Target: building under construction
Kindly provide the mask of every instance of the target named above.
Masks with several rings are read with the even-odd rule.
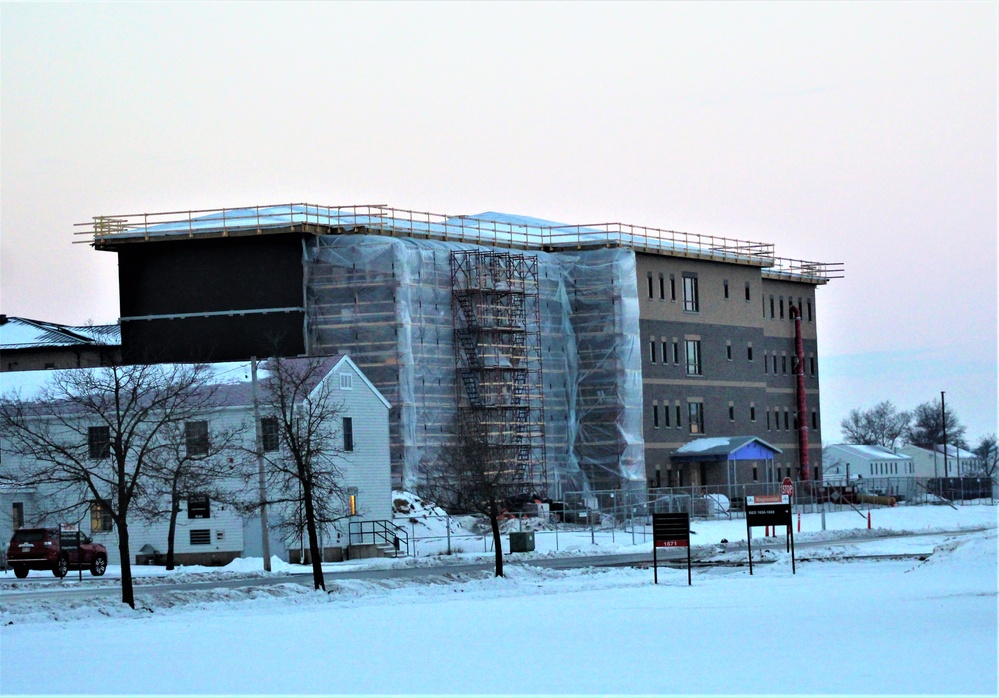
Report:
[[[839,266],[775,257],[773,245],[621,224],[569,225],[505,214],[450,216],[374,206],[289,205],[97,217],[85,229],[96,248],[119,254],[122,354],[134,361],[223,361],[268,356],[348,354],[391,403],[392,472],[397,484],[413,483],[421,460],[431,460],[458,423],[480,424],[494,453],[537,491],[557,496],[560,492],[707,484],[718,477],[710,465],[672,461],[671,454],[697,437],[751,434],[775,444],[788,474],[797,474],[799,441],[792,434],[818,425],[817,347],[815,341],[815,288],[838,275]],[[796,353],[792,309],[801,314],[801,349]],[[821,445],[816,437],[806,448],[817,463]],[[800,400],[794,386],[795,372],[804,373]]]

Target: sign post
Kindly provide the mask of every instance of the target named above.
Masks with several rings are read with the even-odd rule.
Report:
[[[788,542],[788,550],[791,554],[793,574],[796,574],[794,555],[792,517],[790,501],[790,494],[777,495],[747,496],[746,501],[747,540],[748,545],[750,574],[753,575],[751,542],[752,536],[752,526],[785,526]],[[784,481],[789,483],[789,478]]]
[[[691,572],[690,529],[688,512],[680,513],[653,513],[653,531],[654,545],[653,549],[654,567],[654,583],[658,584],[658,573],[657,548],[662,547],[683,547],[687,548],[688,585],[692,585]]]

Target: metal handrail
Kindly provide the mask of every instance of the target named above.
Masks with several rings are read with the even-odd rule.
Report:
[[[772,274],[802,276],[823,280],[841,277],[842,263],[829,264],[775,257],[773,244],[614,222],[579,225],[529,225],[394,208],[378,204],[327,206],[304,203],[283,203],[275,205],[94,216],[90,222],[75,225],[88,228],[75,234],[90,236],[90,244],[101,244],[124,238],[148,240],[155,236],[209,234],[227,236],[231,233],[307,225],[336,229],[356,228],[393,235],[403,234],[443,240],[538,249],[562,249],[623,246],[641,250],[732,261],[762,267]]]
[[[354,545],[354,536],[358,537],[358,544],[365,544],[366,536],[370,536],[370,542],[376,545],[380,542],[385,545],[392,546],[398,552],[405,550],[405,556],[411,556],[408,532],[404,528],[390,521],[384,520],[371,520],[369,521],[350,521],[348,527],[349,542]]]

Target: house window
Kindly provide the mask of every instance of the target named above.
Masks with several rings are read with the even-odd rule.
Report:
[[[671,301],[675,302],[677,298],[676,289],[675,279],[675,275],[670,274],[669,278],[670,282],[670,297]]]
[[[209,444],[208,425],[207,421],[194,421],[185,423],[185,437],[186,451],[188,456],[194,456],[207,455],[209,450]]]
[[[88,454],[91,459],[102,459],[110,457],[110,428],[107,426],[92,426],[88,428]]]
[[[354,442],[352,424],[352,418],[348,417],[344,417],[342,422],[343,436],[343,450],[349,452],[354,450]]]
[[[659,294],[660,300],[665,300],[665,281],[664,276],[661,272],[658,279],[659,283]]]
[[[724,280],[723,283],[723,287],[724,299],[728,300],[730,297],[729,287],[729,283],[728,280]]]
[[[745,299],[748,303],[751,299],[750,282],[746,282],[745,285]]]
[[[700,340],[685,340],[686,360],[686,373],[689,375],[702,375]]]
[[[658,404],[654,401],[652,408],[653,420],[653,424],[654,428],[659,428],[660,424],[659,423],[659,408]]]
[[[187,500],[187,507],[188,519],[205,519],[210,518],[210,504],[208,495],[190,495]]]
[[[260,419],[260,423],[262,443],[262,448],[264,452],[278,451],[280,442],[278,421],[276,417],[265,417]]]
[[[688,406],[689,430],[691,434],[704,434],[704,426],[703,403],[690,402]]]
[[[698,280],[696,275],[685,273],[683,277],[684,301],[684,312],[699,312]]]
[[[190,545],[211,545],[211,529],[193,529],[189,531],[190,541]]]
[[[91,530],[92,533],[108,532],[112,530],[113,526],[113,522],[109,509],[97,501],[91,501],[90,506]]]
[[[649,344],[650,354],[650,363],[657,363],[657,356],[656,341],[653,339],[651,339]]]
[[[353,390],[353,374],[349,373],[339,373],[339,378],[340,390]]]
[[[16,531],[24,526],[24,506],[22,502],[12,502],[12,530]]]
[[[730,341],[726,341],[726,357],[728,361],[732,361],[732,348],[731,343]]]

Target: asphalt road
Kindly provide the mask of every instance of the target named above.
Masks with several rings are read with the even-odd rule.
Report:
[[[50,580],[32,579],[30,588],[21,591],[14,588],[0,591],[0,601],[6,604],[31,601],[81,598],[119,597],[121,592],[119,584],[108,585],[109,580],[90,577],[85,571],[82,583],[75,580],[73,573],[66,579],[74,585],[67,588],[66,583],[54,578]],[[137,601],[145,597],[180,591],[278,585],[291,583],[311,587],[313,583],[310,569],[299,573],[224,580],[152,583],[135,584],[134,591]],[[364,579],[415,578],[486,571],[493,570],[494,564],[491,559],[485,562],[394,568],[338,571],[327,568],[324,572],[327,583],[334,583],[339,580]],[[507,555],[503,558],[506,565],[525,565],[556,569],[619,566],[643,566],[652,564],[652,552],[642,553],[518,560]],[[849,539],[801,542],[795,544],[796,551],[842,543],[861,545],[865,542],[898,537],[915,537],[948,535],[941,532],[930,533],[886,534],[863,539]],[[701,545],[692,549],[692,560],[702,561],[720,552],[723,547],[716,545]],[[660,552],[657,556],[660,563],[673,564],[686,560],[686,554],[680,549],[672,549],[668,553]],[[745,542],[726,545],[724,552],[746,550]],[[974,531],[965,530],[950,532],[951,536]]]

